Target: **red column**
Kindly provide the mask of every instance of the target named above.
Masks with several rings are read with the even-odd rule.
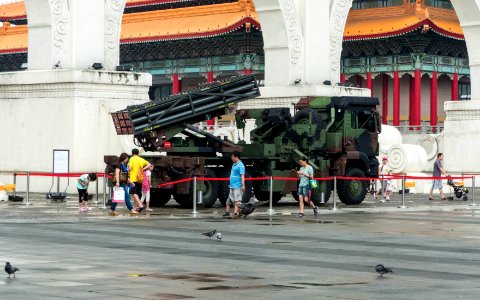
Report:
[[[398,71],[394,71],[393,100],[393,125],[396,126],[400,126],[400,80]]]
[[[363,78],[359,75],[357,75],[357,87],[362,88],[363,86]]]
[[[340,77],[340,82],[342,83],[346,83],[346,75],[345,74],[341,74]]]
[[[172,77],[173,84],[172,93],[175,94],[179,94],[181,91],[181,82],[177,73],[174,73]]]
[[[371,97],[373,94],[373,86],[372,75],[369,71],[366,75],[367,75],[366,84],[366,88],[371,90]]]
[[[432,74],[430,89],[430,124],[432,127],[437,126],[438,121],[437,108],[438,105],[437,100],[437,72],[434,71]]]
[[[383,99],[382,108],[383,114],[382,112],[383,117],[382,118],[383,124],[388,124],[388,87],[389,79],[387,74],[383,74],[382,76],[383,82],[383,88],[382,93]]]
[[[454,73],[454,76],[452,82],[452,98],[451,96],[452,101],[457,101],[458,99],[458,83],[459,79],[458,77],[458,73]]]
[[[250,69],[244,69],[244,75],[247,75],[252,74],[252,70]]]
[[[414,78],[412,75],[409,80],[409,125],[412,126],[414,125]]]
[[[214,80],[214,75],[213,71],[209,71],[207,74],[207,79],[208,83],[212,83]]]
[[[421,124],[421,73],[419,69],[415,69],[415,78],[414,99],[414,107],[415,125],[420,126]]]

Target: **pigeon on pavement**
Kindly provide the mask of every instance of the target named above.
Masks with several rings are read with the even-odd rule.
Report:
[[[240,218],[242,215],[244,219],[249,215],[255,211],[255,207],[250,203],[249,202],[246,206],[241,209],[240,214]]]
[[[12,266],[9,262],[6,262],[5,268],[5,272],[9,274],[9,278],[8,276],[9,279],[11,275],[12,273],[15,279],[15,272],[19,271],[21,270],[16,267]]]
[[[381,277],[383,277],[383,275],[389,273],[393,273],[392,269],[390,268],[388,268],[381,264],[379,264],[375,267],[375,271],[380,274]]]
[[[212,238],[217,232],[216,228],[215,230],[209,232],[203,233],[201,234],[209,238]]]

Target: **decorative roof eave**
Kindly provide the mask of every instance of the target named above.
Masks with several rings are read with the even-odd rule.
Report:
[[[374,34],[362,35],[346,36],[344,35],[343,41],[351,41],[370,40],[386,38],[404,35],[413,31],[425,25],[429,25],[431,30],[438,34],[446,37],[455,39],[460,40],[465,40],[464,35],[453,33],[443,29],[430,20],[426,19],[415,24],[399,30],[382,33]]]
[[[251,18],[246,18],[228,27],[219,30],[207,32],[199,33],[183,34],[167,36],[145,37],[139,38],[135,38],[121,39],[120,43],[123,44],[146,43],[151,42],[155,42],[168,41],[190,39],[209,38],[227,34],[238,30],[244,27],[248,23],[252,24],[252,29],[261,30],[259,23]],[[27,53],[28,48],[20,48],[16,49],[6,49],[0,50],[0,54],[8,54],[23,53]]]
[[[190,39],[205,38],[209,38],[226,34],[236,31],[245,26],[246,23],[251,23],[253,29],[261,30],[260,24],[252,18],[248,17],[227,27],[218,30],[206,32],[202,32],[183,34],[163,36],[155,36],[132,38],[127,38],[121,39],[121,44],[145,43],[149,42],[170,41],[175,40]]]
[[[0,50],[0,54],[11,54],[26,53],[28,52],[28,48],[19,48],[15,49],[6,49]]]
[[[126,5],[126,8],[130,8],[147,6],[161,4],[177,3],[182,2],[189,2],[194,0],[142,0],[144,1],[132,2],[127,1]],[[27,16],[26,12],[22,13],[24,14],[14,15],[8,15],[0,16],[0,22],[13,21],[22,20],[26,20]],[[8,4],[2,4],[5,5],[10,5]],[[26,10],[24,8],[23,11],[25,11]]]

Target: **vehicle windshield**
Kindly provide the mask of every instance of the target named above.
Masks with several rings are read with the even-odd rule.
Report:
[[[376,133],[377,129],[376,131],[375,113],[371,111],[357,111],[352,113],[352,128],[360,129],[364,129],[370,132]]]

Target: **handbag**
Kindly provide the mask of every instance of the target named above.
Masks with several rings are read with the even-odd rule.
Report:
[[[128,173],[126,172],[120,172],[119,177],[120,183],[118,184],[126,184],[128,180]],[[111,180],[113,184],[116,184],[116,179],[115,172],[111,173],[110,172],[110,176],[112,176],[112,180]]]
[[[122,188],[118,188],[116,187],[113,189],[112,202],[117,203],[121,203],[125,202],[125,190]]]
[[[310,189],[316,189],[318,187],[318,183],[317,180],[313,179],[312,179],[310,180],[309,181],[309,185]]]

